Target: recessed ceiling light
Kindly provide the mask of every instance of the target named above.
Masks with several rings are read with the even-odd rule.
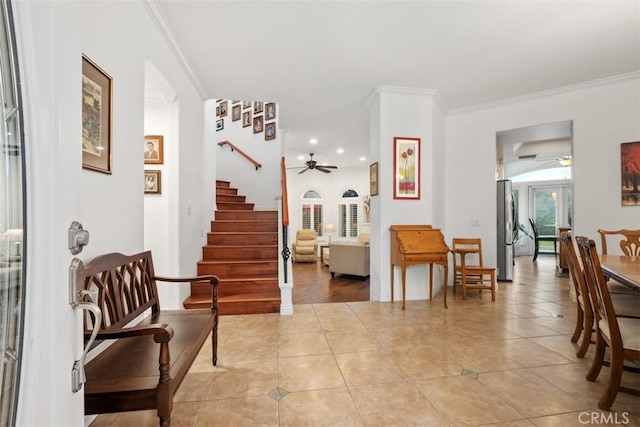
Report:
[[[304,156],[300,155],[299,157],[298,155],[298,160],[303,160],[306,158]]]
[[[309,140],[310,144],[317,144],[318,140],[314,138],[313,138]]]
[[[366,159],[366,157],[362,156],[358,159],[361,161],[365,161]]]
[[[344,153],[344,149],[340,148],[335,151],[339,154],[340,154]]]

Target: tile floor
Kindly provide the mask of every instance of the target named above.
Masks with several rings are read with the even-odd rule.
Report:
[[[206,344],[175,398],[172,426],[475,426],[483,425],[522,426],[640,425],[640,398],[620,392],[611,412],[598,411],[597,402],[605,386],[609,369],[604,368],[597,382],[591,383],[585,379],[593,348],[583,360],[575,357],[576,345],[569,342],[575,323],[575,305],[570,299],[569,280],[554,277],[551,256],[534,266],[528,257],[519,259],[514,282],[499,282],[497,301],[491,302],[490,293],[471,292],[467,301],[449,293],[449,310],[444,310],[441,294],[432,301],[408,301],[405,312],[397,303],[365,302],[297,305],[293,316],[273,314],[228,316],[221,317],[219,329],[219,360],[217,368],[210,365],[210,347]],[[90,426],[157,426],[155,410],[101,415]],[[625,372],[623,383],[640,388],[640,376]]]

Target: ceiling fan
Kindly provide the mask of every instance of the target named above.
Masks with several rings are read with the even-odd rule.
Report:
[[[306,166],[302,166],[303,170],[298,173],[300,174],[305,172],[308,170],[317,170],[325,173],[329,173],[332,171],[329,169],[337,169],[338,167],[337,166],[327,165],[317,165],[317,163],[313,158],[314,153],[309,153],[310,157],[311,158],[307,161],[305,163]]]

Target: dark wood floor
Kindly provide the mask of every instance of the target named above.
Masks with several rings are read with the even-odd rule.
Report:
[[[318,261],[314,263],[293,263],[293,271],[294,285],[292,294],[293,304],[301,304],[366,301],[370,300],[369,284],[369,276],[365,280],[356,276],[341,275],[331,278],[328,267]],[[514,269],[514,282],[530,280],[541,275],[553,277],[555,270],[555,258],[551,255],[540,254],[536,263],[531,263],[531,256],[517,257]]]
[[[342,275],[338,274],[332,279],[328,267],[323,265],[319,260],[315,263],[293,263],[293,275],[294,283],[292,295],[293,303],[298,304],[367,301],[370,299],[369,285],[369,276],[365,279],[356,276]]]

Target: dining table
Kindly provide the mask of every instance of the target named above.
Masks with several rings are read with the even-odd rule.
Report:
[[[633,256],[613,255],[604,255],[601,256],[601,267],[605,276],[610,278],[631,289],[637,293],[640,293],[640,257]]]

